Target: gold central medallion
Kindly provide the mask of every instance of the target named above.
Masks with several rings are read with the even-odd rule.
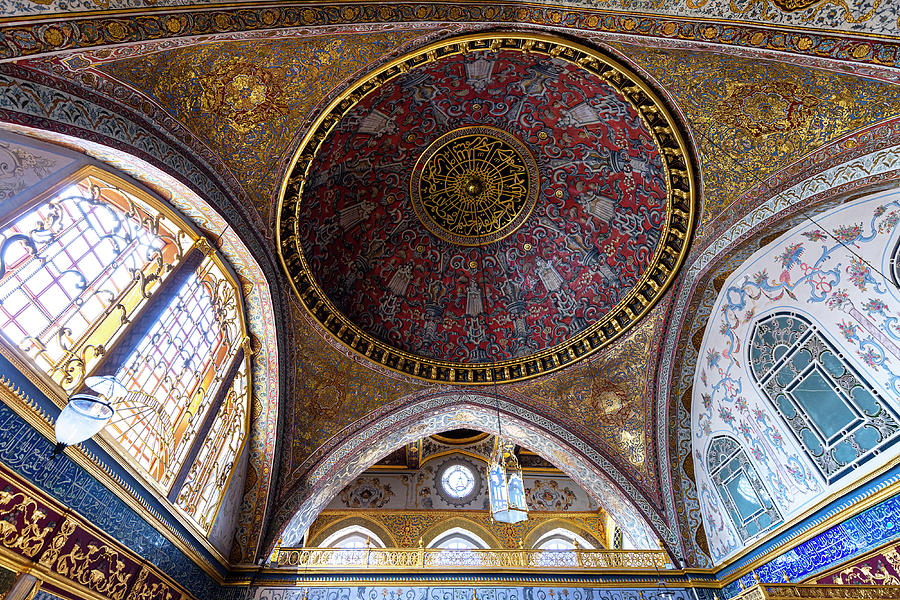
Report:
[[[427,147],[414,168],[410,183],[412,203],[418,217],[432,233],[444,240],[457,244],[471,246],[491,243],[510,235],[528,218],[535,204],[539,190],[538,169],[531,152],[518,138],[500,129],[482,126],[470,126],[454,130],[440,137]]]

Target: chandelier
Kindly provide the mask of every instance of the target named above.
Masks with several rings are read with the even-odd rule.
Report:
[[[493,520],[505,523],[516,523],[527,519],[528,515],[522,470],[518,460],[514,453],[514,445],[510,442],[503,440],[502,435],[498,435],[495,440],[493,453],[487,471],[490,507]]]

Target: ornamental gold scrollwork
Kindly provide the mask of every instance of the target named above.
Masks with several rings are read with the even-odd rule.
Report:
[[[489,127],[474,127],[457,128],[434,141],[424,152],[414,168],[411,186],[411,196],[413,207],[423,224],[438,237],[461,245],[480,245],[496,241],[508,235],[524,222],[536,202],[539,185],[535,160],[523,143],[507,132]]]
[[[444,569],[450,567],[511,568],[572,569],[585,570],[660,569],[669,561],[665,551],[645,550],[581,550],[557,553],[534,549],[478,549],[459,551],[430,548],[378,548],[356,549],[318,548],[278,548],[275,561],[279,567],[338,569],[355,568],[361,569],[370,568]]]
[[[770,11],[770,2],[779,10],[788,13],[803,13],[803,20],[808,22],[813,20],[820,11],[830,8],[836,11],[840,8],[843,13],[843,19],[848,23],[861,23],[872,18],[880,6],[882,0],[876,0],[867,12],[860,14],[855,14],[853,7],[843,0],[745,0],[746,4],[742,5],[741,0],[731,0],[730,9],[734,12],[742,15],[761,8],[762,18],[768,20],[775,18]]]
[[[58,573],[78,583],[96,591],[114,600],[123,600],[131,574],[125,574],[125,563],[119,558],[119,554],[105,545],[99,546],[93,543],[87,544],[87,552],[82,551],[80,544],[76,543],[69,553],[59,558],[56,568]]]
[[[150,573],[146,566],[142,566],[141,570],[129,595],[127,600],[170,600],[175,597],[170,587],[163,582],[147,583],[147,579]]]
[[[59,556],[60,551],[76,528],[77,524],[66,516],[57,534],[52,539],[48,547],[39,560],[39,564],[48,568],[52,568]]]
[[[900,578],[889,572],[884,561],[892,567],[895,572],[900,572],[900,546],[886,550],[882,555],[883,560],[877,560],[874,569],[867,561],[847,566],[831,577],[834,584],[841,585],[857,584],[876,585],[900,585]]]
[[[0,504],[6,505],[0,508],[0,543],[12,550],[18,550],[26,556],[33,558],[41,549],[48,533],[53,529],[54,522],[42,527],[40,522],[47,518],[47,513],[40,509],[34,499],[23,493],[13,493],[3,490],[0,494]],[[23,518],[20,531],[19,526],[19,517]]]
[[[745,590],[735,597],[739,600],[754,600],[758,599],[783,600],[791,600],[799,598],[807,598],[811,600],[816,600],[825,598],[846,599],[895,599],[900,597],[900,586],[856,585],[789,584],[761,583]]]

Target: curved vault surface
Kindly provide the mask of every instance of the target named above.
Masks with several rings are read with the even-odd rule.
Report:
[[[471,394],[440,394],[413,403],[388,418],[348,439],[322,460],[306,482],[309,491],[293,509],[279,537],[284,546],[301,543],[303,534],[322,509],[348,484],[376,462],[397,448],[426,436],[456,428],[473,428],[497,435],[497,399]],[[602,465],[585,459],[577,460],[572,456],[582,456],[577,440],[570,435],[558,435],[548,430],[545,420],[528,410],[518,409],[514,414],[514,406],[503,400],[499,405],[503,413],[503,435],[549,460],[588,492],[612,517],[637,548],[656,549],[658,536],[668,540],[668,529],[651,514],[652,526],[629,498],[634,489],[622,489],[623,482],[611,478]]]
[[[387,367],[433,381],[470,384],[523,379],[560,368],[609,344],[647,312],[662,294],[683,259],[693,222],[694,184],[685,145],[666,107],[644,83],[619,63],[589,49],[549,37],[517,34],[472,35],[430,45],[367,77],[348,90],[326,110],[304,140],[285,186],[280,211],[280,253],[297,290],[310,313],[346,346]]]

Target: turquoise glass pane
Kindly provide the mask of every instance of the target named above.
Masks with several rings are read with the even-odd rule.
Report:
[[[836,379],[837,379],[844,375],[845,369],[841,360],[829,351],[825,351],[820,356],[820,361],[830,375]]]
[[[726,487],[741,517],[741,521],[746,521],[763,509],[763,508],[749,480],[742,470],[736,476],[726,483]]]
[[[856,429],[856,431],[853,436],[854,440],[859,447],[866,451],[876,447],[881,441],[881,436],[875,428],[869,425]]]
[[[746,537],[752,537],[759,533],[761,530],[759,526],[756,521],[751,521],[750,523],[746,524],[745,529],[746,533]]]
[[[773,352],[773,356],[776,361],[782,357],[789,350],[789,346],[781,345],[775,348]]]
[[[850,463],[857,459],[858,453],[848,441],[842,441],[837,444],[831,452],[832,458],[840,465],[845,465]]]
[[[801,431],[801,439],[809,454],[813,456],[820,456],[824,453],[824,449],[818,437],[813,433],[811,429],[807,428]]]
[[[858,386],[851,390],[851,395],[858,408],[870,416],[877,416],[881,411],[881,407],[869,391],[862,387]]]
[[[801,372],[812,363],[812,355],[808,350],[800,348],[792,358],[791,361],[795,368],[795,372]]]
[[[779,394],[776,398],[776,402],[779,409],[786,418],[792,419],[796,416],[796,412],[792,403],[785,394]]]
[[[831,438],[854,420],[856,416],[841,397],[827,383],[818,370],[813,369],[791,392],[804,410],[815,423],[826,438]]]
[[[774,334],[774,329],[767,329],[759,334],[759,338],[762,344],[767,347],[771,347],[776,344],[776,340]]]
[[[787,388],[792,382],[796,376],[795,372],[791,368],[789,363],[785,363],[777,372],[776,377],[776,381],[780,388]]]

